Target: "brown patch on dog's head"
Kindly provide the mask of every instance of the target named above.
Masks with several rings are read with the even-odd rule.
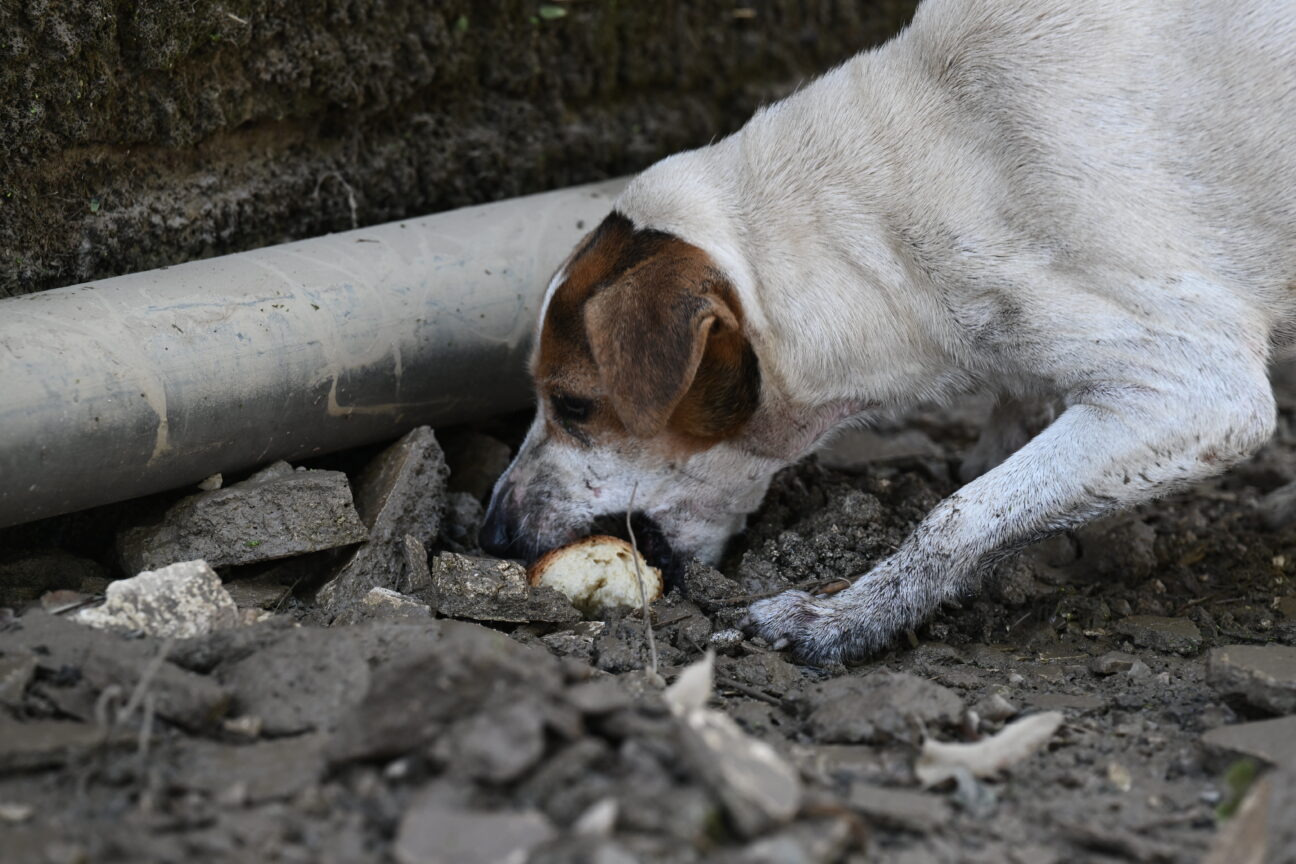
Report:
[[[582,242],[566,266],[566,278],[550,299],[542,327],[534,371],[540,398],[549,400],[556,424],[586,445],[601,434],[626,432],[645,439],[667,432],[687,449],[701,449],[737,434],[758,406],[760,383],[758,362],[744,331],[742,311],[733,286],[705,252],[668,233],[635,229],[628,219],[614,212]]]

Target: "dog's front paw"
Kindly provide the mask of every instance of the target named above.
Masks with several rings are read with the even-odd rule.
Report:
[[[764,638],[777,650],[788,650],[797,660],[813,665],[824,665],[857,659],[879,647],[881,634],[874,632],[866,619],[862,619],[850,605],[842,603],[839,597],[820,599],[801,591],[790,591],[755,603],[750,608],[746,624],[749,631]]]

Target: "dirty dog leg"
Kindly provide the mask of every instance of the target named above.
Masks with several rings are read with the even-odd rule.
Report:
[[[1045,400],[1025,400],[1006,396],[994,406],[987,423],[976,443],[968,452],[960,465],[959,476],[962,483],[969,483],[998,465],[1023,446],[1050,423],[1056,415],[1053,404]]]
[[[830,598],[818,598],[793,591],[752,605],[748,626],[778,647],[788,647],[803,661],[822,663],[854,659],[885,646],[898,631],[919,624],[944,601],[977,588],[985,569],[1007,554],[1045,536],[1219,472],[1255,451],[1273,432],[1276,409],[1262,358],[1206,358],[1182,368],[1184,377],[1153,380],[1145,374],[1136,386],[1077,389],[1061,417],[1007,460],[936,506],[897,553],[879,563],[848,589]]]

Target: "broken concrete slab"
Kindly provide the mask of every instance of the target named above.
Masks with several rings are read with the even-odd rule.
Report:
[[[231,700],[231,692],[208,678],[179,668],[164,661],[147,683],[145,693],[154,700],[155,710],[158,715],[187,729],[199,731],[213,728],[228,710]],[[83,681],[100,694],[109,687],[116,687],[121,691],[124,704],[145,676],[146,665],[140,659],[104,650],[96,650],[87,656],[80,668]]]
[[[291,587],[280,580],[274,573],[251,577],[231,579],[224,582],[224,587],[239,609],[274,610],[281,607],[291,593]]]
[[[1296,647],[1271,644],[1267,645],[1232,645],[1213,649],[1208,656],[1207,669],[1207,682],[1223,695],[1239,695],[1254,707],[1277,714],[1296,714]]]
[[[414,429],[383,451],[367,465],[356,483],[356,505],[369,539],[348,555],[331,579],[319,591],[315,600],[334,615],[360,599],[374,586],[402,591],[408,580],[404,541],[408,534],[426,546],[437,538],[446,504],[446,478],[448,473],[443,454],[431,428],[425,426]]]
[[[1296,770],[1296,715],[1267,720],[1224,726],[1210,730],[1202,736],[1202,743],[1208,748],[1255,757],[1275,765]]]
[[[333,621],[334,626],[342,626],[358,624],[367,621],[405,621],[426,620],[432,618],[432,610],[427,604],[417,599],[386,588],[374,587],[357,602],[345,608]]]
[[[81,609],[73,618],[80,623],[101,629],[134,632],[164,638],[194,638],[216,630],[237,627],[242,623],[235,603],[223,586],[220,578],[204,560],[179,562],[153,571],[144,571],[134,577],[113,582],[107,588],[103,606]]]
[[[1196,624],[1191,619],[1144,615],[1127,617],[1115,622],[1115,632],[1128,637],[1137,645],[1162,652],[1189,655],[1197,653],[1202,648],[1202,636]]]
[[[170,507],[157,523],[129,528],[118,535],[118,553],[126,572],[156,569],[180,561],[203,559],[216,568],[271,560],[355,544],[368,536],[352,502],[347,475],[337,471],[268,469],[242,482],[225,488],[190,496]]]
[[[431,584],[423,589],[415,588],[410,593],[426,599],[440,615],[453,618],[511,623],[537,622],[546,623],[566,623],[579,621],[582,617],[567,598],[552,588],[530,586],[525,570],[516,562],[444,552],[432,559],[430,571]]]
[[[398,864],[496,864],[527,861],[534,849],[555,837],[558,833],[544,814],[538,811],[496,812],[459,807],[417,796],[403,815],[398,828],[393,851]]]
[[[797,701],[807,713],[807,728],[816,739],[825,743],[887,743],[893,741],[918,742],[918,722],[925,725],[956,724],[962,712],[962,701],[952,690],[911,674],[881,671],[858,677],[846,677],[829,680],[809,687]]]

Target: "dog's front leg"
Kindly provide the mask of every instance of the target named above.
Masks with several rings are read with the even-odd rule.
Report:
[[[1218,472],[1255,451],[1271,434],[1276,420],[1273,398],[1262,357],[1224,357],[1208,353],[1186,366],[1176,358],[1165,366],[1176,372],[1158,377],[1141,375],[1137,384],[1075,390],[1063,415],[1015,454],[935,507],[895,555],[885,559],[848,589],[828,599],[792,591],[752,606],[750,627],[776,646],[788,648],[806,662],[823,663],[855,659],[884,647],[899,631],[918,625],[944,601],[976,589],[985,571],[1004,556],[1046,536]]]

